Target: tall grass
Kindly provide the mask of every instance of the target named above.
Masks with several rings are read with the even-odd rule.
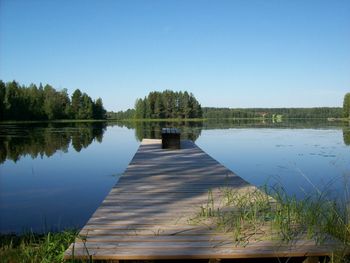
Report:
[[[247,246],[251,241],[258,242],[264,240],[273,240],[291,244],[299,239],[307,239],[315,241],[316,245],[334,241],[337,245],[329,249],[335,253],[331,261],[350,261],[347,255],[350,251],[350,222],[348,204],[336,202],[328,199],[324,193],[318,191],[301,200],[287,194],[285,190],[279,186],[269,188],[265,187],[261,189],[255,188],[251,188],[241,191],[233,188],[227,187],[222,188],[218,200],[214,200],[212,191],[209,191],[207,204],[201,206],[197,216],[191,219],[191,223],[204,223],[213,227],[230,235],[237,246]]]
[[[20,236],[14,235],[0,235],[0,262],[7,263],[38,263],[36,262],[49,263],[64,262],[63,257],[65,251],[74,240],[78,234],[78,232],[74,230],[67,230],[62,232],[41,234],[28,233]]]

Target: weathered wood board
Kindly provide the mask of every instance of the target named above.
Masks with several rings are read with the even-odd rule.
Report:
[[[181,149],[173,150],[162,149],[160,140],[144,139],[128,167],[118,182],[112,189],[103,202],[80,232],[81,238],[77,238],[65,253],[65,258],[83,258],[125,260],[173,259],[245,258],[272,257],[317,256],[326,255],[330,252],[328,245],[320,246],[309,240],[299,240],[290,244],[282,244],[268,240],[256,242],[250,242],[244,246],[237,245],[229,234],[221,232],[203,224],[192,224],[190,219],[197,215],[202,205],[207,203],[209,189],[212,193],[216,203],[222,195],[222,188],[231,187],[240,191],[248,191],[255,188],[211,157],[190,141],[181,141]]]

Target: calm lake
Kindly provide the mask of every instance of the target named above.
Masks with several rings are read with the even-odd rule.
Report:
[[[350,128],[348,124],[332,122],[312,121],[300,121],[273,123],[268,122],[226,121],[214,122],[206,122],[178,123],[156,122],[120,123],[73,123],[27,124],[0,124],[0,232],[5,233],[32,230],[38,232],[83,226],[104,198],[126,168],[135,153],[142,138],[160,138],[161,127],[179,127],[182,131],[182,138],[190,139],[213,157],[250,183],[258,186],[267,185],[271,187],[278,185],[284,187],[287,193],[301,198],[306,194],[317,191],[326,192],[330,199],[343,199],[349,189],[350,169]]]

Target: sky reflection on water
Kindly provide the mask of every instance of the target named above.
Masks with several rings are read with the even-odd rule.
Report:
[[[238,125],[201,123],[193,124],[178,124],[160,123],[131,125],[118,123],[113,125],[89,124],[24,125],[0,125],[0,147],[1,152],[0,167],[0,232],[22,231],[31,229],[35,231],[56,230],[68,227],[81,227],[89,218],[124,171],[137,149],[140,141],[143,137],[160,137],[160,128],[171,125],[180,127],[183,132],[183,137],[191,139],[210,155],[252,184],[261,185],[267,184],[271,186],[277,183],[283,185],[288,193],[302,197],[304,191],[308,193],[316,189],[332,191],[331,195],[341,194],[344,189],[344,180],[350,176],[350,148],[347,144],[350,131],[348,127],[322,127],[310,124],[307,128],[280,127],[274,128],[268,125],[262,126]]]

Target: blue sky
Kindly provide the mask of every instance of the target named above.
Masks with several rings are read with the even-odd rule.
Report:
[[[119,1],[78,1],[0,0],[0,78],[4,81],[16,80],[22,84],[39,83],[49,83],[57,89],[67,88],[70,94],[77,88],[87,93],[93,98],[101,97],[107,109],[116,111],[133,107],[136,97],[143,97],[153,90],[186,90],[194,93],[203,106],[238,107],[290,107],[341,106],[344,94],[350,90],[350,1],[266,0],[193,1],[189,0]]]

